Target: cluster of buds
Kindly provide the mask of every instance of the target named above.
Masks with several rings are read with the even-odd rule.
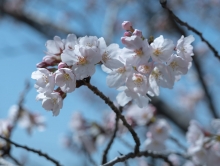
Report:
[[[108,73],[107,80],[107,85],[122,91],[116,98],[118,103],[122,106],[126,105],[129,101],[133,100],[139,107],[143,107],[147,105],[149,100],[147,94],[151,96],[159,95],[159,86],[167,88],[173,88],[174,82],[180,79],[181,75],[186,74],[191,65],[192,58],[190,57],[193,55],[191,43],[194,39],[192,36],[184,37],[182,36],[178,41],[176,47],[171,40],[162,38],[163,36],[158,37],[149,44],[149,41],[143,37],[141,31],[133,28],[130,22],[126,21],[121,24],[126,31],[124,35],[121,39],[122,43],[127,47],[120,49],[118,44],[111,44],[107,46],[104,38],[98,38],[95,36],[87,36],[78,38],[73,34],[68,35],[66,39],[62,39],[56,36],[55,35],[54,40],[50,40],[46,42],[46,46],[47,50],[42,62],[37,64],[37,71],[32,73],[32,78],[37,80],[35,87],[39,93],[37,96],[37,100],[42,100],[42,106],[47,110],[51,110],[55,116],[59,114],[59,112],[63,105],[63,100],[67,93],[73,92],[77,86],[77,82],[91,76],[95,73],[95,65],[102,63],[102,70]]]

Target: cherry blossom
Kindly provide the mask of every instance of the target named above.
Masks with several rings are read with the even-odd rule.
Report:
[[[69,93],[75,90],[76,85],[76,81],[75,76],[71,69],[65,68],[62,68],[58,69],[55,73],[55,84],[60,87],[63,92],[68,93]]]
[[[189,62],[192,61],[191,55],[192,56],[194,55],[193,50],[193,46],[190,44],[195,40],[194,37],[191,35],[187,37],[181,36],[181,37],[177,42],[176,51],[177,49],[177,54],[185,60]]]
[[[151,55],[152,59],[156,62],[168,62],[168,61],[173,53],[175,47],[172,41],[168,39],[164,39],[162,35],[161,35],[153,41],[150,45],[151,51]]]
[[[63,100],[59,93],[57,92],[53,92],[49,94],[47,93],[48,94],[39,93],[36,98],[38,100],[42,100],[42,106],[45,110],[52,111],[54,116],[57,116],[59,114],[61,107],[62,109],[63,104]]]
[[[33,72],[31,76],[32,79],[36,79],[36,82],[35,87],[37,90],[37,92],[42,93],[51,93],[53,91],[55,84],[54,76],[51,72],[44,68],[38,68],[37,71]]]

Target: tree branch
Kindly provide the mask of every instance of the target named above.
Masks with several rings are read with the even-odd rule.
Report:
[[[113,104],[113,102],[100,91],[94,86],[89,83],[85,81],[84,80],[84,84],[92,91],[103,100],[104,100],[107,105],[109,105],[109,106],[122,121],[125,127],[127,127],[127,128],[130,132],[136,144],[135,146],[134,153],[138,153],[139,151],[140,144],[140,140],[137,134],[131,126],[130,123],[129,125],[125,118],[121,113],[119,109]]]
[[[116,134],[118,130],[119,117],[117,116],[116,115],[115,124],[115,128],[112,136],[106,148],[103,153],[102,161],[102,165],[103,164],[107,162],[107,156],[108,152],[110,149],[113,142],[116,137]]]
[[[26,146],[20,145],[12,141],[11,140],[0,135],[0,138],[6,141],[19,148],[21,148],[34,153],[38,154],[38,155],[43,157],[52,162],[57,166],[61,166],[61,164],[56,160],[51,157],[45,153],[44,153],[39,150],[33,149]]]
[[[170,10],[167,6],[167,0],[160,0],[161,5],[164,9],[168,9],[167,10],[171,16],[178,24],[187,28],[187,29],[192,31],[198,35],[202,41],[206,43],[211,50],[217,59],[218,58],[220,61],[220,56],[218,52],[210,43],[210,42],[203,37],[203,34],[193,27],[191,26],[187,23],[183,21],[174,14],[172,10]]]
[[[172,162],[170,160],[169,162],[168,156],[172,153],[170,152],[166,153],[162,153],[151,151],[141,151],[137,153],[129,153],[125,155],[120,155],[122,156],[117,157],[111,161],[101,166],[112,166],[117,163],[126,161],[127,160],[131,158],[140,157],[144,156],[147,157],[158,158],[162,159],[166,162],[171,166],[173,166]],[[184,156],[184,154],[179,154],[178,152],[178,155]]]

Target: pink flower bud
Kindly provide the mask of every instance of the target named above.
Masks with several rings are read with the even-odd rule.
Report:
[[[133,33],[133,35],[137,36],[142,37],[142,31],[141,31],[137,29],[135,29]]]
[[[127,31],[131,30],[132,29],[132,25],[130,21],[124,21],[122,24],[122,28]]]
[[[39,62],[41,63],[37,63],[36,66],[38,68],[46,68],[48,66],[46,62]]]
[[[58,69],[63,68],[67,68],[68,67],[66,63],[60,62],[58,65]]]
[[[127,31],[125,33],[124,31],[124,36],[130,37],[131,35],[132,37],[132,33]]]

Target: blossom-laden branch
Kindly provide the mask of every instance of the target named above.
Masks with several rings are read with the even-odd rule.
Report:
[[[51,157],[47,154],[42,152],[39,150],[34,149],[27,146],[24,146],[16,143],[7,138],[4,137],[0,135],[0,138],[19,148],[21,148],[34,153],[38,154],[38,155],[43,157],[52,162],[57,166],[61,166],[61,164],[56,160]]]
[[[172,153],[162,153],[151,151],[141,151],[137,153],[129,153],[125,155],[120,155],[122,156],[117,157],[111,161],[101,166],[112,166],[117,163],[122,162],[124,162],[129,159],[132,158],[145,156],[146,157],[158,158],[162,159],[166,162],[171,166],[173,166],[172,162],[170,160],[169,162],[168,156]]]
[[[194,57],[193,55],[193,60],[195,69],[198,74],[198,79],[199,79],[203,89],[204,90],[208,105],[211,112],[214,118],[219,118],[217,111],[214,105],[213,99],[209,91],[205,81],[203,77],[204,76],[201,65],[200,66],[199,60],[196,55],[196,53]],[[171,20],[173,25],[175,28],[179,33],[184,35],[184,36],[188,35],[186,33],[181,27],[177,26],[177,22],[175,22],[175,18],[174,20],[171,14],[170,17],[171,15]]]
[[[84,80],[85,85],[98,96],[105,101],[106,104],[110,106],[109,107],[116,113],[116,117],[117,115],[122,121],[125,127],[127,127],[127,128],[130,132],[136,144],[135,147],[135,151],[134,149],[135,154],[138,154],[140,145],[140,140],[137,134],[131,126],[130,123],[129,125],[125,118],[121,113],[119,109],[113,104],[113,102],[100,91],[94,86],[89,83],[85,81]]]
[[[167,7],[167,0],[160,0],[161,5],[164,9],[168,9],[167,10],[171,16],[179,25],[184,26],[189,30],[190,30],[197,34],[203,42],[205,42],[214,54],[216,58],[218,58],[220,61],[220,56],[218,52],[210,43],[210,42],[203,37],[203,34],[193,27],[187,23],[183,21],[173,13],[173,11]]]
[[[106,148],[103,153],[102,161],[102,165],[103,164],[107,162],[107,156],[109,149],[110,151],[111,145],[112,145],[115,138],[116,138],[116,134],[118,130],[119,117],[117,116],[116,115],[115,124],[115,128],[112,136]]]

